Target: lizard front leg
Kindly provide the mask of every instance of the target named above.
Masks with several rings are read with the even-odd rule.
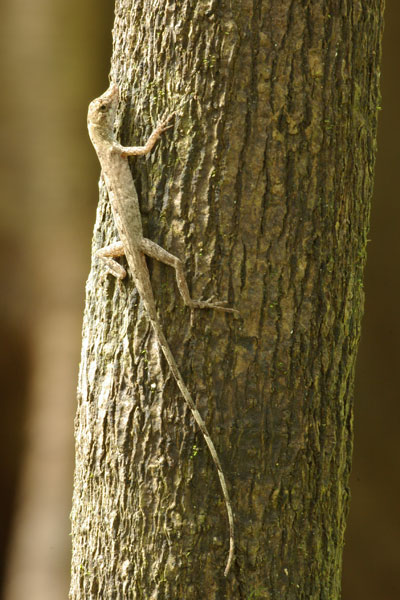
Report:
[[[142,156],[148,154],[152,149],[159,138],[160,138],[161,134],[172,126],[168,124],[174,116],[175,111],[167,116],[162,118],[147,140],[144,146],[123,146],[115,141],[114,146],[120,153],[122,157],[135,156]]]

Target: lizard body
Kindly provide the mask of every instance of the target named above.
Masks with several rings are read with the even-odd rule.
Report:
[[[126,275],[125,269],[112,258],[125,254],[132,276],[160,346],[178,386],[202,433],[218,472],[227,512],[230,536],[229,553],[224,575],[227,576],[232,563],[234,552],[234,527],[232,507],[222,467],[214,445],[203,420],[181,375],[163,331],[158,316],[149,274],[145,259],[145,255],[155,258],[175,268],[178,287],[185,303],[191,308],[208,308],[230,312],[238,312],[233,309],[224,307],[222,302],[216,302],[193,300],[190,296],[181,260],[143,236],[142,224],[138,198],[127,157],[144,155],[150,152],[162,132],[169,128],[168,124],[173,114],[160,122],[143,147],[123,147],[117,141],[114,134],[114,124],[119,96],[117,85],[111,84],[108,90],[101,96],[90,103],[88,114],[88,125],[89,135],[100,161],[103,176],[120,240],[98,251],[97,255],[105,261],[111,273],[121,279]]]

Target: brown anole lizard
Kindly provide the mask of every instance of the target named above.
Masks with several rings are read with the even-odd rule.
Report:
[[[126,270],[112,258],[125,254],[134,281],[160,346],[178,386],[196,421],[203,435],[217,469],[228,515],[230,539],[229,553],[224,575],[228,575],[234,555],[234,525],[232,507],[222,467],[213,442],[205,424],[180,373],[163,331],[158,317],[149,274],[145,259],[145,255],[158,260],[174,268],[179,290],[185,304],[191,308],[204,308],[220,310],[233,313],[238,311],[223,306],[224,302],[216,302],[193,300],[190,295],[181,260],[150,240],[143,236],[142,223],[137,194],[127,157],[145,155],[150,152],[161,134],[167,129],[174,113],[160,122],[150,136],[144,146],[132,147],[125,147],[119,144],[114,133],[114,125],[119,96],[118,87],[113,83],[104,94],[90,103],[88,113],[88,125],[89,135],[98,156],[113,215],[119,235],[120,241],[99,250],[96,255],[105,261],[110,272],[119,279],[125,278]]]

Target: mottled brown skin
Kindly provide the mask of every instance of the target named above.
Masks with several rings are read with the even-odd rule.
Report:
[[[110,272],[118,278],[124,278],[127,271],[112,258],[125,254],[136,287],[140,295],[161,348],[179,388],[195,419],[203,435],[217,469],[225,501],[229,524],[230,540],[229,555],[224,573],[226,577],[231,567],[234,554],[234,527],[232,507],[222,467],[213,442],[202,418],[181,375],[164,334],[158,317],[151,283],[145,259],[145,255],[155,258],[175,268],[178,287],[186,305],[192,308],[208,308],[233,313],[238,311],[223,306],[224,302],[216,302],[193,300],[190,296],[181,261],[149,239],[143,237],[142,223],[137,194],[128,162],[127,157],[144,155],[150,152],[160,135],[169,128],[168,124],[174,115],[170,115],[159,123],[144,146],[132,147],[123,147],[116,141],[113,130],[119,95],[117,85],[111,84],[108,90],[101,96],[90,103],[88,114],[88,125],[89,135],[98,156],[102,169],[102,174],[107,190],[120,241],[98,251],[97,255],[105,261]]]

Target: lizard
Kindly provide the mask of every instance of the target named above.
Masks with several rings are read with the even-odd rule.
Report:
[[[229,526],[229,552],[224,574],[226,578],[231,567],[235,550],[233,513],[232,506],[222,466],[209,432],[184,381],[168,343],[158,316],[153,292],[145,256],[156,259],[174,268],[179,291],[185,304],[192,309],[213,309],[233,313],[239,311],[224,306],[225,302],[214,302],[191,299],[182,261],[151,240],[144,237],[138,197],[128,161],[128,156],[142,156],[149,153],[163,132],[170,128],[169,124],[175,113],[161,119],[143,146],[122,146],[117,140],[114,131],[114,125],[119,99],[119,87],[111,82],[107,91],[89,104],[88,115],[88,126],[89,136],[97,154],[101,166],[102,178],[105,184],[114,219],[120,240],[97,251],[96,255],[106,263],[109,272],[121,280],[126,276],[126,269],[113,258],[125,255],[133,279],[158,342],[181,393],[201,431],[217,470],[226,507]]]

